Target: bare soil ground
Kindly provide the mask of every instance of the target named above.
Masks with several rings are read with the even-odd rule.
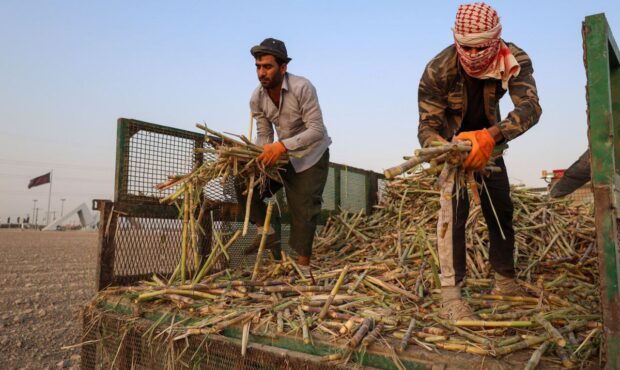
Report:
[[[78,369],[80,364],[80,347],[62,350],[62,347],[80,343],[82,324],[80,318],[80,307],[94,296],[97,241],[97,232],[70,231],[66,232],[45,232],[29,230],[0,230],[0,369]]]

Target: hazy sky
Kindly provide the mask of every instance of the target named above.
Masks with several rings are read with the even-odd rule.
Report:
[[[425,64],[452,41],[451,28],[458,5],[458,1],[301,1],[279,2],[233,1],[53,1],[1,0],[0,9],[0,221],[32,212],[34,198],[43,215],[47,206],[48,185],[27,190],[28,180],[53,170],[52,211],[60,212],[60,199],[65,198],[64,212],[94,198],[113,198],[116,121],[121,116],[191,130],[196,122],[204,122],[218,130],[245,134],[248,130],[249,96],[258,83],[249,49],[267,36],[285,40],[292,61],[288,71],[309,78],[317,88],[325,122],[332,140],[331,161],[378,171],[399,163],[417,147],[417,86]],[[533,61],[543,114],[539,124],[511,143],[506,159],[511,182],[543,187],[540,170],[568,167],[587,147],[585,73],[582,58],[581,23],[586,15],[605,12],[613,32],[620,35],[620,1],[522,1],[488,1],[498,11],[503,25],[503,38],[523,48]],[[503,116],[513,107],[507,96],[502,103]]]

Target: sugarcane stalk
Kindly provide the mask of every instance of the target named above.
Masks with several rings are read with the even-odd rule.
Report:
[[[585,346],[593,336],[599,332],[601,330],[598,328],[594,328],[594,329],[590,331],[590,332],[583,341],[573,352],[570,357],[571,361],[572,360],[576,359],[576,355],[581,349],[585,347]]]
[[[208,258],[199,272],[195,277],[193,281],[194,284],[198,283],[215,263],[219,257],[221,253],[225,252],[241,235],[241,231],[237,230],[226,244],[226,245],[220,248],[221,249],[213,248]]]
[[[168,299],[172,301],[176,304],[181,308],[183,308],[197,303],[194,299],[187,297],[176,294],[164,294],[163,297]]]
[[[569,302],[554,294],[549,293],[545,293],[545,297],[554,303],[563,306],[568,307],[572,307],[584,313],[588,313],[588,310],[577,304]],[[542,290],[535,286],[524,281],[519,281],[519,283],[528,289],[535,291],[538,295],[543,294]]]
[[[546,351],[549,346],[550,342],[546,341],[547,342],[542,343],[537,350],[533,352],[524,369],[525,370],[535,370],[538,365],[542,356]]]
[[[435,335],[446,335],[447,333],[447,331],[438,327],[424,327],[423,329],[422,327],[422,332]]]
[[[472,294],[472,297],[477,298],[488,300],[498,300],[516,302],[527,302],[535,304],[539,303],[537,298],[530,297],[508,296],[492,295],[488,295]]]
[[[521,318],[538,312],[542,309],[539,308],[530,309],[530,310],[511,312],[500,314],[493,314],[477,312],[478,316],[483,319],[488,320],[492,320],[496,321],[501,320],[508,320]]]
[[[480,355],[486,356],[491,355],[490,351],[486,349],[472,346],[463,344],[448,343],[444,343],[438,342],[440,343],[435,343],[436,347],[442,349],[459,352],[465,352]]]
[[[170,286],[174,282],[180,271],[181,266],[181,262],[179,261],[180,262],[176,265],[175,269],[172,274],[168,280],[167,285]]]
[[[183,207],[183,215],[182,238],[182,244],[180,266],[180,277],[181,283],[184,283],[186,278],[186,270],[187,248],[188,222],[189,208],[189,193],[190,192],[186,191],[184,196]]]
[[[486,338],[477,335],[466,331],[451,323],[436,316],[433,316],[432,319],[449,330],[453,331],[466,338],[476,343],[488,346],[492,345],[491,344],[490,340]]]
[[[354,228],[353,226],[348,223],[339,215],[335,215],[334,217],[338,220],[351,232],[360,238],[364,241],[369,241],[369,238],[365,235],[359,231]]]
[[[252,275],[251,279],[252,281],[256,280],[258,273],[259,268],[266,243],[268,233],[270,226],[271,214],[272,216],[273,203],[269,200],[266,212],[265,221],[263,228],[263,232],[261,238]]]
[[[416,335],[420,338],[424,339],[424,341],[429,343],[444,342],[448,340],[448,336],[438,335],[434,335],[421,332],[420,333],[416,333]],[[421,334],[422,335],[417,335],[417,334]]]
[[[388,179],[392,179],[399,175],[400,175],[420,164],[429,160],[430,160],[431,156],[423,156],[421,157],[415,156],[398,165],[384,170],[384,176]]]
[[[502,347],[514,344],[522,340],[521,336],[517,335],[514,336],[510,337],[502,340],[497,343],[497,347]]]
[[[168,288],[162,290],[144,293],[140,294],[137,299],[137,301],[140,301],[164,295],[175,294],[183,296],[187,296],[191,297],[214,300],[217,296],[207,293],[196,291],[177,289]]]
[[[339,360],[342,358],[342,354],[338,352],[323,356],[319,359],[322,362],[327,362]]]
[[[545,335],[541,337],[531,338],[526,338],[523,340],[516,343],[504,346],[496,349],[495,351],[497,355],[503,355],[514,352],[518,350],[527,348],[541,343],[552,338],[549,334],[545,334]],[[571,331],[586,325],[586,322],[576,322],[559,329],[560,333],[565,332]]]
[[[458,320],[454,322],[454,326],[461,327],[527,327],[532,326],[532,321],[494,321],[472,320]]]
[[[323,308],[319,314],[319,320],[323,320],[335,296],[343,282],[349,270],[350,266],[346,265],[342,271],[332,290],[323,307]]]
[[[282,311],[278,311],[277,314],[277,326],[276,333],[278,334],[282,334],[284,331],[284,324],[283,315]]]
[[[219,322],[210,329],[205,333],[217,333],[230,326],[243,322],[251,320],[259,311],[251,311],[253,312],[248,312],[240,315],[232,319],[221,322]]]
[[[544,327],[547,332],[554,340],[557,345],[561,347],[566,347],[566,341],[556,328],[550,323],[544,319],[542,315],[535,315],[534,319],[537,323]]]
[[[329,310],[326,315],[331,318],[341,320],[347,320],[352,319],[356,322],[362,322],[363,318],[358,316],[350,315],[352,314],[338,312],[331,310]],[[306,304],[299,305],[303,311],[315,313],[320,313],[322,309],[317,307],[313,307]]]
[[[471,151],[472,146],[464,143],[458,143],[449,143],[439,146],[426,148],[416,149],[414,153],[417,157],[426,156],[436,156],[450,151],[467,152]]]
[[[197,232],[194,217],[195,213],[194,194],[194,188],[192,182],[188,182],[188,193],[187,191],[188,198],[184,201],[189,202],[188,207],[189,230],[189,234],[190,250],[192,251],[194,274],[198,268],[199,258],[197,248]],[[190,276],[191,279],[191,273]]]
[[[420,300],[418,296],[407,291],[403,289],[397,287],[372,276],[367,276],[366,279],[371,283],[379,286],[385,289],[394,293],[400,294],[416,302]]]
[[[286,259],[288,259],[288,261],[293,267],[300,277],[302,281],[306,281],[308,280],[303,273],[300,268],[294,260],[283,251],[282,252],[283,260]]]
[[[397,348],[399,352],[403,352],[406,348],[416,323],[416,319],[412,318],[406,331],[398,347]]]
[[[379,336],[384,327],[384,326],[383,322],[380,322],[375,325],[375,327],[367,336],[363,338],[362,343],[362,347],[366,348],[367,347],[375,341]]]
[[[304,312],[300,306],[297,307],[301,323],[302,331],[302,335],[303,341],[306,345],[310,343],[309,331],[308,326]]]
[[[248,322],[244,324],[242,331],[241,353],[242,357],[244,357],[247,351],[247,346],[249,342],[250,327],[252,322],[248,320]]]
[[[348,348],[352,350],[358,347],[364,337],[368,332],[369,331],[372,324],[372,319],[366,317],[354,335],[351,339],[348,344]]]
[[[570,357],[564,348],[557,346],[556,348],[555,346],[555,351],[561,361],[563,366],[566,368],[571,368],[575,366],[574,362],[570,360]]]
[[[364,279],[370,270],[366,269],[362,274],[358,276],[354,284],[348,289],[347,293],[350,294],[351,294],[356,291],[360,284]]]
[[[250,173],[250,178],[247,191],[247,197],[246,201],[243,228],[242,236],[245,236],[247,233],[249,225],[249,221],[251,206],[252,198],[253,196],[255,177],[253,172],[251,175]]]
[[[353,317],[350,317],[339,331],[342,335],[346,334],[352,331],[352,329],[355,323],[355,321]]]

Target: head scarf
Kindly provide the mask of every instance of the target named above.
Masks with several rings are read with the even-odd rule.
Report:
[[[461,4],[457,12],[455,24],[453,30],[459,61],[465,72],[472,77],[483,79],[493,78],[501,80],[503,89],[507,89],[508,81],[512,76],[517,76],[520,70],[520,66],[505,43],[500,38],[502,27],[496,11],[485,3]],[[473,56],[462,47],[482,48]]]

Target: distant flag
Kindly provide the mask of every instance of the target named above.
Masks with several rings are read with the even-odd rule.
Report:
[[[41,176],[31,179],[28,185],[28,189],[41,185],[46,184],[51,182],[51,172]]]

